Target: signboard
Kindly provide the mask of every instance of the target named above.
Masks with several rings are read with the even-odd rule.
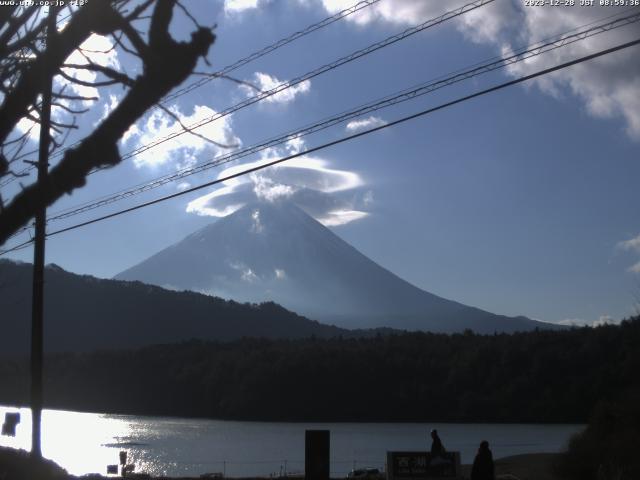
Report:
[[[2,426],[2,435],[5,435],[14,437],[16,433],[16,427],[20,422],[20,412],[5,412],[5,418],[4,422]]]
[[[431,452],[387,452],[387,480],[400,480],[448,479],[460,477],[460,456],[459,452],[447,452],[441,456],[432,457]]]

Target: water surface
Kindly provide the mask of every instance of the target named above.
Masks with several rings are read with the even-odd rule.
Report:
[[[572,434],[582,429],[581,425],[371,423],[299,423],[249,422],[101,414],[54,410],[43,410],[42,447],[44,456],[53,460],[73,474],[106,473],[106,464],[118,464],[118,451],[127,449],[129,460],[136,464],[136,471],[144,471],[154,475],[195,476],[209,472],[220,472],[228,476],[276,475],[304,471],[304,441],[306,429],[327,429],[331,431],[331,476],[345,476],[352,468],[369,467],[383,468],[387,450],[427,450],[430,445],[429,430],[436,427],[447,450],[461,452],[462,463],[470,463],[481,440],[486,439],[490,442],[495,458],[518,454],[561,451]],[[31,418],[30,410],[0,406],[0,422],[7,411],[19,411],[22,417],[14,438],[0,435],[0,445],[30,450]]]

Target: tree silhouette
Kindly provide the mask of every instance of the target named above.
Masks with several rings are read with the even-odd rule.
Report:
[[[63,196],[84,185],[91,170],[115,166],[122,160],[117,145],[119,139],[144,113],[159,102],[164,96],[190,76],[200,58],[205,58],[215,38],[211,28],[201,26],[177,0],[91,0],[80,6],[65,8],[66,17],[60,20],[49,45],[44,45],[46,17],[37,6],[7,6],[0,9],[0,181],[26,175],[20,168],[32,152],[27,152],[30,129],[38,125],[42,94],[47,76],[54,76],[53,104],[70,120],[54,119],[51,124],[52,151],[57,150],[63,153],[43,184],[35,183],[22,188],[6,205],[0,195],[0,245],[29,222],[40,205],[50,205]],[[127,91],[119,104],[86,136],[65,150],[64,143],[70,132],[78,128],[77,119],[89,110],[85,106],[98,98],[86,95],[78,86],[93,89],[120,84]],[[137,76],[131,77],[124,68],[101,64],[92,60],[92,52],[81,46],[93,33],[112,39],[112,49],[118,49],[135,59]],[[170,33],[170,27],[176,6],[196,25],[189,41],[176,41]],[[73,52],[79,53],[82,62],[71,62]],[[17,128],[20,122],[32,123],[28,130]],[[91,80],[87,82],[79,72],[91,72]]]

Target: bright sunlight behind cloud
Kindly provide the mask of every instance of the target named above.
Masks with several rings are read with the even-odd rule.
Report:
[[[133,158],[136,167],[156,167],[172,162],[176,168],[183,168],[192,166],[199,160],[201,155],[216,156],[229,150],[207,142],[206,138],[229,147],[236,147],[241,145],[241,141],[234,133],[231,127],[231,116],[225,116],[213,122],[209,122],[192,130],[201,136],[184,133],[153,148],[143,152]],[[178,133],[183,131],[182,127],[175,118],[160,110],[155,111],[129,129],[123,138],[122,143],[136,147],[148,144],[172,134]],[[186,115],[174,106],[169,109],[184,125],[188,126],[215,116],[216,112],[208,106],[196,106],[190,114]]]

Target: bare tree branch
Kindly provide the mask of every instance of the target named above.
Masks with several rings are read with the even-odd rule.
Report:
[[[94,32],[107,34],[116,29],[121,22],[121,18],[113,9],[108,0],[95,0],[88,3],[73,16],[65,29],[61,32],[54,34],[54,44],[47,48],[46,54],[41,55],[32,62],[21,76],[11,94],[6,96],[5,100],[0,108],[0,143],[4,142],[16,123],[26,114],[29,105],[35,103],[36,97],[41,93],[43,86],[43,79],[54,72],[58,71],[65,59]]]
[[[175,120],[180,126],[184,131],[205,141],[221,148],[227,149],[236,148],[239,146],[238,144],[226,145],[211,139],[201,134],[196,132],[191,128],[185,125],[179,117],[179,116],[166,107],[159,103],[155,104]]]
[[[1,30],[7,25],[14,13],[17,8],[17,5],[6,5],[4,8],[0,9],[0,30]]]
[[[92,71],[99,72],[115,81],[115,82],[125,84],[123,85],[132,86],[135,82],[135,80],[122,73],[115,70],[109,67],[104,66],[93,63],[87,64],[64,64],[63,68],[75,69],[80,70],[88,70]],[[93,86],[97,85],[94,82],[92,85]],[[79,79],[75,79],[76,83]]]
[[[8,47],[9,47],[11,38],[18,33],[19,30],[38,9],[38,6],[32,5],[25,9],[23,13],[16,18],[9,18],[7,22],[9,26],[0,37],[0,55],[5,55]]]
[[[56,102],[52,102],[52,106],[62,109],[71,114],[77,115],[85,113],[91,110],[89,109],[91,108],[80,109],[82,110],[73,109],[70,107],[64,104]]]
[[[98,97],[88,97],[76,95],[70,95],[61,93],[55,93],[55,92],[52,94],[53,98],[57,99],[75,101],[95,101],[99,99]]]
[[[114,41],[114,44],[121,48],[123,51],[127,53],[136,57],[141,58],[141,55],[137,52],[127,47],[122,40],[122,36],[123,34],[120,35],[110,34]],[[141,39],[139,40],[143,43],[144,43]],[[145,48],[146,50],[146,46],[145,44]]]
[[[235,83],[241,85],[248,87],[254,90],[259,93],[263,93],[263,91],[255,84],[248,81],[242,80],[225,74],[202,72],[193,72],[193,75],[203,76],[213,78],[219,78],[227,80]]]
[[[29,222],[41,201],[48,205],[61,197],[84,185],[89,172],[97,168],[113,166],[122,161],[116,144],[128,128],[170,91],[185,80],[194,69],[199,59],[206,56],[216,37],[209,28],[200,28],[193,32],[189,42],[177,42],[170,36],[169,29],[175,4],[175,0],[162,0],[155,3],[149,33],[149,44],[140,51],[143,62],[143,72],[135,81],[123,99],[107,118],[75,147],[67,150],[61,160],[51,169],[45,183],[30,185],[12,199],[0,214],[0,244],[4,243],[10,235]],[[126,33],[131,42],[131,37],[121,16],[104,0],[94,0],[78,11],[63,31],[58,34],[54,51],[48,48],[46,53],[56,67],[50,71],[57,72],[73,49],[78,47],[91,31],[103,34],[112,34],[114,25]],[[40,89],[37,74],[47,73],[39,58],[23,76],[7,100],[13,100],[9,109],[6,101],[0,109],[0,142],[4,141],[17,121],[27,113],[28,106],[34,104]],[[109,18],[103,23],[87,16],[101,14]],[[19,101],[12,98],[16,91],[23,93],[25,98]]]
[[[147,0],[135,8],[132,12],[124,17],[127,22],[131,22],[139,18],[142,13],[148,9],[148,7],[156,0]]]
[[[139,34],[129,23],[125,23],[122,27],[122,31],[131,43],[137,53],[134,54],[143,58],[147,55],[148,47],[147,45]],[[126,50],[130,53],[134,53],[128,50]]]
[[[11,44],[6,44],[4,48],[1,45],[3,45],[2,39],[0,40],[0,56],[10,54],[16,52],[21,49],[31,45],[34,40],[42,33],[46,25],[46,19],[43,19],[38,26],[31,30],[23,37]]]
[[[70,82],[82,86],[95,88],[114,85],[122,82],[117,80],[113,80],[90,82],[84,81],[72,76],[68,74],[62,70],[56,73],[61,76]]]
[[[183,11],[183,12],[192,22],[196,28],[202,28],[202,26],[193,16],[182,4],[179,0],[177,2],[178,7]]]

